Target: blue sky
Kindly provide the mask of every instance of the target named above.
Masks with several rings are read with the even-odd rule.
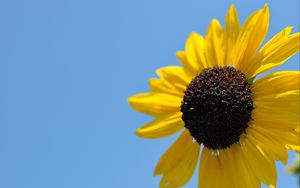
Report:
[[[185,41],[190,32],[195,31],[203,34],[212,18],[217,18],[222,21],[230,4],[235,3],[242,21],[252,12],[263,6],[266,1],[235,1],[211,0],[207,1],[195,0],[182,1],[176,0],[161,1],[157,0],[115,0],[107,1],[87,0],[83,1],[61,0],[42,1],[38,0],[12,0],[0,2],[0,121],[0,188],[115,188],[119,187],[142,188],[158,187],[160,178],[152,176],[154,167],[160,156],[175,139],[177,135],[159,140],[144,140],[135,136],[134,131],[141,125],[149,121],[150,117],[133,111],[127,103],[127,97],[138,92],[148,91],[147,80],[155,76],[154,71],[162,66],[179,64],[174,52],[184,48]],[[293,25],[295,31],[299,31],[299,0],[285,1],[269,1],[271,16],[270,30],[267,39],[288,25]],[[278,188],[297,188],[296,178],[286,174],[282,165],[278,164]],[[299,69],[299,55],[295,55],[284,65],[276,70]],[[197,178],[195,175],[186,188],[197,188]],[[293,153],[289,161],[293,161]]]

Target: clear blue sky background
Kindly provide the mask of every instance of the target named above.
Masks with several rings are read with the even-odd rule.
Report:
[[[115,0],[107,1],[87,0],[83,1],[67,0],[51,0],[46,1],[36,0],[12,0],[0,2],[0,174],[0,188],[117,188],[121,187],[136,188],[157,188],[160,178],[151,176],[155,165],[161,155],[177,136],[154,141],[141,139],[135,136],[134,132],[136,128],[149,121],[150,117],[133,111],[127,103],[127,97],[138,92],[148,91],[147,80],[154,75],[156,69],[162,66],[179,64],[174,52],[184,48],[185,41],[190,32],[195,31],[205,33],[207,27],[212,18],[223,20],[230,3],[235,3],[242,21],[252,12],[263,7],[265,1],[256,1],[190,0],[186,1],[172,0],[165,1],[155,0]],[[295,25],[295,31],[299,31],[299,0],[270,1],[271,23],[268,38],[288,25]],[[282,165],[278,164],[279,179],[278,188],[297,188],[296,178],[286,174]],[[298,55],[276,70],[289,69],[298,69],[299,63]],[[194,176],[186,188],[197,188],[197,176]],[[290,163],[294,156],[291,152]]]

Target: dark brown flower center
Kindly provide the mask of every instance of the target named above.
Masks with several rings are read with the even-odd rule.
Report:
[[[188,86],[183,99],[181,107],[182,117],[186,127],[195,140],[210,149],[224,149],[229,147],[233,144],[239,142],[240,136],[246,129],[251,118],[251,114],[253,106],[251,86],[248,82],[246,76],[240,71],[232,67],[217,67],[203,70],[200,74],[195,77]]]

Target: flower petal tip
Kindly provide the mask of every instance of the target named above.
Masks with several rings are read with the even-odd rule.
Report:
[[[236,14],[237,11],[234,4],[231,4],[229,8],[228,12],[235,12]]]
[[[143,138],[144,132],[142,129],[139,128],[135,130],[135,134],[139,137]]]

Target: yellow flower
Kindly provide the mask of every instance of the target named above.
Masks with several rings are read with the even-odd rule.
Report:
[[[154,116],[154,120],[138,129],[135,133],[140,137],[153,139],[168,136],[181,130],[181,135],[165,153],[158,162],[154,174],[163,176],[160,183],[161,188],[173,188],[182,186],[187,183],[193,174],[200,154],[199,183],[199,188],[259,188],[261,181],[271,187],[276,187],[277,178],[276,167],[274,161],[279,160],[286,164],[288,156],[287,150],[299,151],[299,71],[283,71],[272,73],[255,81],[256,76],[281,65],[289,58],[299,51],[299,33],[291,34],[292,27],[287,27],[278,33],[260,48],[267,33],[269,24],[269,10],[267,5],[262,9],[250,15],[244,24],[240,27],[239,21],[236,10],[232,4],[227,14],[224,29],[215,18],[211,23],[204,38],[198,33],[191,33],[186,42],[185,51],[176,52],[178,57],[183,66],[170,66],[158,69],[156,73],[159,78],[152,78],[149,82],[151,92],[134,95],[127,100],[135,110]]]

